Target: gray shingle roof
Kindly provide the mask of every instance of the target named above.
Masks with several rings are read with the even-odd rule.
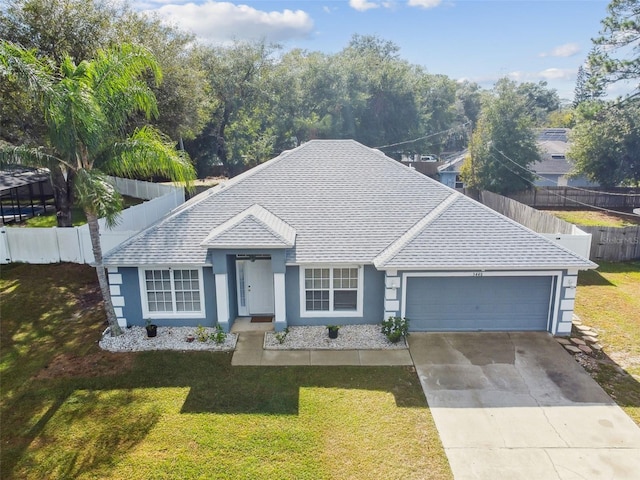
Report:
[[[314,140],[281,155],[195,198],[172,214],[106,255],[105,265],[172,264],[207,264],[207,249],[201,245],[205,240],[222,247],[237,240],[239,247],[260,240],[274,243],[291,236],[273,233],[280,224],[295,230],[295,245],[287,250],[286,260],[290,263],[371,263],[386,250],[389,262],[405,262],[413,268],[437,268],[480,265],[499,268],[521,265],[533,268],[562,267],[586,268],[592,266],[589,262],[425,176],[374,150],[351,140]],[[240,215],[255,204],[267,212],[266,219]],[[439,207],[447,198],[452,203],[445,208]],[[424,219],[438,208],[436,218]],[[241,239],[243,234],[257,238]],[[452,201],[451,194],[460,197]]]
[[[295,242],[296,231],[289,225],[258,204],[254,204],[228,221],[214,228],[200,245],[210,248],[291,248]]]

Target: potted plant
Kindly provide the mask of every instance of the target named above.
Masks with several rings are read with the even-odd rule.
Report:
[[[334,339],[338,337],[338,332],[340,328],[340,326],[338,325],[330,325],[328,326],[327,326],[329,338]]]
[[[157,333],[157,325],[153,324],[152,324],[150,319],[146,319],[146,326],[145,326],[147,334],[147,337],[156,337]]]

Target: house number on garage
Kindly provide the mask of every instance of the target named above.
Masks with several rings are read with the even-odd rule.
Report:
[[[472,276],[475,277],[481,277],[483,276],[483,272],[472,272]]]

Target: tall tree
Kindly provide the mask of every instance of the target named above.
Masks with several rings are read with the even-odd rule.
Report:
[[[492,96],[485,98],[479,120],[469,145],[469,154],[463,165],[461,173],[468,187],[488,190],[502,195],[531,188],[535,177],[528,167],[540,158],[530,116],[530,108],[526,97],[519,92],[516,83],[503,78],[494,87]]]
[[[602,20],[602,29],[599,36],[593,40],[595,46],[589,56],[588,62],[593,74],[589,82],[592,88],[597,91],[603,85],[629,81],[632,85],[632,90],[628,98],[637,97],[640,93],[640,83],[636,83],[640,77],[640,4],[638,0],[612,0],[608,6],[608,16]]]
[[[640,100],[622,103],[584,102],[578,110],[580,119],[571,134],[572,145],[567,155],[575,161],[577,171],[605,187],[613,187],[621,184],[636,186],[640,185]]]
[[[48,144],[35,148],[25,147],[2,147],[2,156],[9,161],[38,166],[57,167],[72,177],[75,196],[87,218],[97,274],[112,336],[121,334],[114,311],[102,258],[98,218],[105,217],[108,225],[113,225],[122,206],[122,199],[106,178],[106,174],[125,175],[164,175],[176,181],[189,181],[195,176],[187,154],[176,150],[174,145],[160,132],[151,126],[139,127],[130,138],[123,136],[124,128],[132,114],[142,111],[148,119],[158,114],[155,97],[144,78],[150,72],[157,83],[162,79],[158,63],[148,50],[142,47],[126,44],[106,50],[99,50],[93,60],[76,63],[70,56],[63,56],[56,72],[50,64],[36,57],[33,51],[26,50],[4,40],[0,44],[0,75],[11,76],[22,82],[41,107],[47,130]]]
[[[541,81],[537,83],[528,82],[522,83],[517,87],[517,92],[525,98],[529,114],[533,121],[535,126],[539,127],[545,125],[549,114],[560,108],[560,99],[556,90],[548,88],[546,81]]]
[[[214,108],[209,121],[199,136],[186,144],[187,150],[191,152],[201,172],[206,171],[206,167],[217,162],[221,162],[228,174],[234,174],[242,169],[251,144],[254,140],[262,143],[264,148],[265,138],[259,139],[268,126],[264,121],[268,112],[265,106],[270,104],[271,92],[266,80],[271,78],[270,71],[273,67],[273,53],[279,47],[261,42],[236,42],[227,46],[203,48],[201,52],[211,102]],[[251,115],[259,115],[263,118],[257,118]]]
[[[58,65],[67,56],[77,63],[94,57],[97,51],[123,42],[144,45],[151,51],[162,69],[164,81],[158,85],[148,76],[148,84],[156,96],[160,115],[150,120],[153,124],[175,140],[193,138],[203,127],[211,108],[206,92],[206,85],[194,42],[194,37],[171,26],[167,26],[158,19],[133,11],[126,2],[114,2],[110,0],[7,0],[0,18],[0,38],[34,50],[37,57],[51,59]],[[37,146],[46,141],[47,129],[38,104],[11,77],[0,78],[0,92],[3,100],[0,104],[0,139],[15,145]],[[64,172],[57,166],[52,166],[51,173],[56,201],[58,227],[72,226],[71,207],[74,202],[73,173]],[[148,122],[143,114],[133,114],[123,128],[129,133]]]

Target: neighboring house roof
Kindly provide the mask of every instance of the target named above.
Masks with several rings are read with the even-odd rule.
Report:
[[[571,129],[561,128],[554,128],[552,129],[543,129],[538,132],[537,144],[541,152],[541,159],[530,166],[530,169],[541,176],[548,175],[565,175],[570,173],[573,169],[573,163],[565,157],[569,148],[568,137]],[[452,172],[459,173],[465,157],[468,154],[466,150],[438,168],[439,173],[448,172]]]
[[[566,154],[569,149],[568,136],[571,130],[567,129],[544,129],[539,132],[538,139],[538,145],[542,154],[542,158],[538,161],[531,165],[531,169],[541,176],[548,175],[565,175],[571,173],[573,166],[572,162],[566,158]]]
[[[382,268],[404,267],[421,269],[464,268],[591,268],[592,263],[478,203],[374,150],[351,140],[315,140],[304,144],[196,197],[157,224],[142,232],[105,256],[106,265],[207,264],[207,248],[286,248],[287,263],[334,263],[375,264]]]

